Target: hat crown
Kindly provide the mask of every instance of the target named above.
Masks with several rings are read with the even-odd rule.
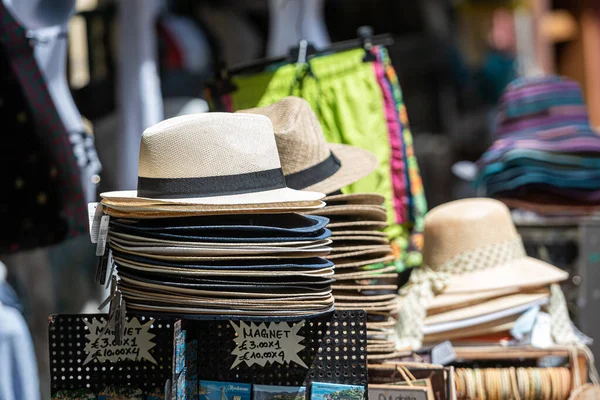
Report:
[[[588,114],[580,85],[575,81],[557,76],[552,75],[548,76],[520,78],[510,83],[502,94],[498,107],[498,127],[497,132],[502,135],[507,135],[528,130],[539,130],[564,127],[574,125],[588,125]]]
[[[243,113],[254,113],[267,116],[272,122],[283,171],[286,176],[299,172],[318,164],[330,156],[330,149],[325,139],[319,122],[309,103],[301,98],[290,96],[266,107],[244,110]]]
[[[516,239],[518,235],[509,210],[505,205],[497,200],[479,198],[454,201],[434,208],[428,213],[425,219],[423,262],[435,271],[447,262],[462,253],[475,250],[479,248]]]
[[[236,175],[258,172],[281,168],[271,122],[268,118],[258,115],[223,113],[205,113],[180,116],[165,120],[145,130],[141,139],[139,158],[138,176],[146,178],[195,178]]]

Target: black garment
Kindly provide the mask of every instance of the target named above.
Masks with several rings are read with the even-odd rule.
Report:
[[[80,179],[81,173],[69,135],[59,117],[42,75],[35,61],[33,49],[35,42],[27,38],[25,29],[21,27],[0,1],[0,124],[3,135],[0,156],[2,163],[0,172],[0,254],[45,246],[87,232],[87,212]]]

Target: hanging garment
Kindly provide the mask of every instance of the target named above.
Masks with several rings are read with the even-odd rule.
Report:
[[[421,264],[421,253],[423,246],[424,217],[427,212],[427,203],[419,169],[413,146],[413,139],[409,124],[407,111],[403,100],[402,93],[395,70],[391,64],[387,51],[384,47],[379,47],[374,50],[378,52],[378,57],[385,66],[386,78],[392,90],[396,104],[401,127],[404,149],[404,157],[407,165],[405,170],[408,175],[407,179],[409,192],[409,218],[412,224],[408,253],[406,257],[406,266],[411,267],[416,266]]]
[[[0,217],[3,222],[0,232],[0,253],[9,253],[48,245],[87,232],[86,207],[82,189],[81,172],[74,152],[77,145],[71,143],[70,136],[60,119],[33,54],[33,42],[26,37],[26,30],[18,24],[5,7],[0,2],[0,71],[0,120],[8,137],[0,148],[0,157],[4,164],[0,177],[0,185],[3,189],[0,195]]]
[[[36,363],[30,334],[24,320],[19,311],[14,308],[0,304],[0,399],[4,400],[39,399],[39,387]]]
[[[409,218],[409,192],[408,175],[406,169],[404,141],[402,135],[402,127],[399,120],[396,103],[393,95],[391,86],[386,79],[385,72],[385,66],[379,57],[377,61],[372,64],[379,84],[382,90],[390,146],[392,150],[391,165],[391,176],[394,192],[394,206],[396,213],[396,222],[402,224],[408,222]]]
[[[375,192],[385,196],[389,226],[386,231],[393,241],[396,260],[405,259],[407,266],[419,265],[424,217],[427,207],[419,170],[414,152],[411,132],[401,90],[394,69],[384,48],[376,47],[372,50],[377,57],[377,62],[364,62],[364,50],[360,49],[316,57],[303,65],[271,65],[262,73],[234,77],[233,82],[237,90],[222,97],[215,93],[208,93],[208,98],[228,111],[233,111],[271,104],[289,95],[301,96],[310,103],[318,116],[327,140],[334,143],[344,143],[367,149],[376,154],[380,163],[378,170],[355,184],[343,189],[344,193]]]

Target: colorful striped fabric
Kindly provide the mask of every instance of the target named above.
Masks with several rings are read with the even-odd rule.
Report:
[[[569,197],[575,206],[580,199],[592,199],[583,191],[592,191],[600,187],[600,136],[589,124],[588,113],[580,87],[576,82],[557,76],[545,76],[532,78],[521,78],[508,85],[500,100],[496,131],[498,136],[493,144],[478,162],[479,171],[475,183],[485,194],[510,199],[511,195],[519,197],[521,205],[528,198],[539,198],[542,193],[545,200],[555,198],[557,203]]]
[[[421,261],[420,253],[423,247],[424,218],[427,211],[427,204],[419,169],[413,146],[413,139],[409,124],[407,111],[403,100],[402,93],[395,70],[392,65],[386,48],[381,47],[377,49],[378,55],[385,67],[387,81],[391,88],[397,107],[399,120],[401,125],[408,176],[408,187],[410,192],[409,201],[409,218],[412,224],[410,239],[406,260],[406,266],[409,267],[420,265]]]

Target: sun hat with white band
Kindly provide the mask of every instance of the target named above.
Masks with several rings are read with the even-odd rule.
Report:
[[[266,208],[285,208],[292,204],[300,207],[303,201],[310,205],[324,197],[322,193],[294,190],[287,187],[285,181],[279,157],[272,124],[268,117],[259,115],[223,113],[205,113],[175,117],[161,122],[145,130],[142,136],[140,146],[137,190],[101,193],[101,197],[115,204],[122,203],[125,207],[133,200],[148,204],[213,205],[228,206],[233,210],[236,206],[261,204]]]
[[[507,207],[497,200],[487,199],[464,199],[438,206],[429,212],[425,219],[423,265],[412,272],[409,282],[401,291],[402,303],[397,329],[400,348],[418,348],[422,345],[424,323],[428,306],[436,295],[451,294],[462,294],[467,298],[471,292],[475,297],[482,292],[504,289],[524,289],[549,286],[551,291],[548,308],[553,320],[552,332],[555,342],[562,344],[576,342],[567,311],[563,293],[557,283],[566,279],[569,273],[546,263],[527,256],[521,239],[517,232]]]

